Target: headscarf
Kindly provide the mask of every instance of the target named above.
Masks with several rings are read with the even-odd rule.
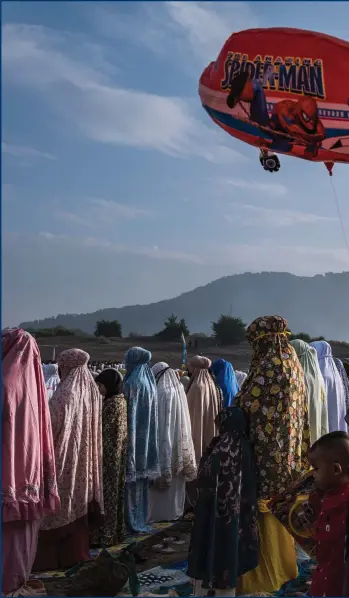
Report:
[[[126,374],[124,381],[124,394],[128,401],[128,453],[127,482],[134,482],[139,479],[155,479],[160,477],[158,424],[158,402],[156,385],[154,376],[149,365],[151,358],[151,353],[140,347],[133,347],[125,355]]]
[[[55,450],[58,488],[61,500],[61,512],[55,516],[45,518],[42,525],[42,529],[55,529],[69,524],[87,515],[90,503],[96,503],[103,513],[102,461],[102,423],[101,412],[102,400],[93,378],[88,368],[89,354],[79,349],[68,349],[59,355],[58,364],[61,375],[61,383],[50,402],[50,409]]]
[[[188,370],[191,374],[190,383],[187,392],[187,399],[191,422],[193,440],[197,463],[198,465],[203,453],[211,441],[218,431],[215,420],[222,407],[222,398],[213,378],[209,371],[212,362],[207,358],[202,356],[196,356],[191,358],[188,364]]]
[[[249,375],[235,400],[235,404],[241,407],[248,419],[250,440],[254,448],[259,479],[258,497],[266,501],[286,489],[292,481],[304,474],[308,468],[307,455],[309,444],[308,402],[304,376],[300,363],[294,350],[287,338],[287,321],[279,316],[264,316],[256,319],[247,329],[247,337],[253,349],[253,356]]]
[[[349,381],[348,376],[343,363],[340,359],[334,357],[334,361],[342,380],[345,392],[346,409],[348,410],[349,408]]]
[[[234,398],[240,389],[235,374],[232,364],[228,362],[223,359],[218,359],[212,363],[211,370],[215,377],[218,385],[221,389],[223,393],[224,403],[224,408],[232,406]]]
[[[58,364],[47,364],[44,371],[45,384],[47,391],[48,400],[50,400],[57,389],[60,383],[60,379],[58,371]]]
[[[121,373],[117,370],[113,368],[105,368],[95,379],[96,384],[102,384],[105,386],[107,393],[104,398],[107,399],[114,396],[120,396],[123,392],[123,377]]]
[[[56,480],[55,460],[50,417],[39,351],[36,341],[30,334],[20,329],[8,329],[2,333],[2,523],[19,520],[30,521],[41,519],[44,514],[57,512],[60,506]]]
[[[240,389],[247,378],[248,374],[242,371],[235,370],[235,373],[238,384]]]
[[[322,436],[328,433],[328,424],[327,399],[325,389],[325,385],[321,371],[318,362],[316,350],[301,339],[295,339],[290,343],[295,350],[303,369],[304,373],[308,396],[309,421],[310,427],[310,440],[312,444]]]
[[[187,482],[196,478],[197,473],[195,453],[192,437],[190,417],[185,392],[176,372],[163,362],[159,362],[153,366],[152,370],[156,380],[158,397],[159,433],[159,447],[161,476],[166,484],[170,484],[173,477],[183,473]]]
[[[327,398],[328,415],[329,423],[329,432],[340,430],[347,431],[347,425],[345,420],[346,412],[345,389],[342,380],[332,356],[332,349],[329,343],[325,341],[314,341],[309,345],[316,349],[319,365],[323,376]]]

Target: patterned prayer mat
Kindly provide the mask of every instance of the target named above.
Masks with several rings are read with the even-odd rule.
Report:
[[[125,547],[133,542],[142,542],[146,540],[152,536],[173,526],[173,522],[165,523],[156,523],[152,525],[152,532],[136,535],[131,535],[125,538],[124,542],[116,546],[108,547],[108,551],[111,554],[116,554],[121,551]],[[65,570],[58,570],[56,571],[49,571],[37,573],[33,573],[30,577],[32,579],[38,579],[43,580],[59,578],[65,578]],[[102,549],[100,548],[90,549],[90,556],[93,560],[99,555]]]
[[[140,594],[148,592],[155,594],[162,595],[167,594],[169,590],[174,589],[180,597],[192,596],[192,586],[186,573],[187,567],[187,561],[181,561],[165,567],[157,567],[144,572],[138,575],[141,586],[140,590]],[[296,580],[291,581],[284,585],[279,591],[274,594],[275,597],[280,597],[293,596],[298,593],[306,593],[309,588],[309,584],[314,566],[311,560],[307,561],[298,561],[299,574]],[[124,591],[128,591],[127,586]],[[261,588],[260,592],[264,591]]]
[[[180,561],[168,566],[158,566],[138,574],[138,578],[140,583],[140,595],[147,592],[151,592],[157,594],[167,594],[170,589],[174,589],[178,592],[177,588],[186,587],[186,588],[190,587],[190,594],[181,594],[190,596],[192,592],[190,582],[186,572],[187,568],[187,561]],[[129,592],[128,586],[126,586],[124,591]]]

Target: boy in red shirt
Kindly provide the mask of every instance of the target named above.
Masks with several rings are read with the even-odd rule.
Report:
[[[311,448],[309,454],[309,460],[314,469],[314,477],[317,487],[320,491],[318,495],[312,497],[311,501],[315,506],[317,502],[317,517],[315,534],[317,559],[317,566],[313,576],[309,592],[309,596],[313,597],[344,596],[345,559],[344,561],[347,516],[349,496],[349,435],[341,431],[337,431],[328,434],[320,438]]]

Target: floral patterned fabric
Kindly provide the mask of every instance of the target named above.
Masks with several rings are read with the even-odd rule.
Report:
[[[287,338],[287,321],[279,316],[265,316],[257,319],[248,327],[247,335],[254,352],[249,375],[236,399],[236,405],[241,407],[247,417],[249,428],[249,437],[255,451],[258,479],[258,499],[270,499],[274,496],[285,491],[290,484],[309,470],[307,456],[310,440],[308,412],[308,401],[303,370],[295,352]]]
[[[123,541],[125,534],[124,509],[124,501],[125,489],[128,440],[127,429],[127,404],[123,395],[111,397],[103,400],[102,417],[103,449],[103,481],[104,503],[105,515],[103,524],[100,530],[100,534],[99,543],[105,546],[111,546],[116,545]]]
[[[60,507],[56,478],[54,451],[50,417],[39,350],[35,339],[28,333],[20,329],[8,329],[2,333],[2,523],[18,521],[32,521],[41,519],[44,514],[57,512]]]
[[[56,529],[69,524],[81,518],[87,514],[91,503],[99,505],[99,510],[103,513],[102,460],[102,427],[101,414],[102,400],[93,378],[87,367],[89,356],[86,352],[78,349],[70,349],[61,353],[58,359],[58,363],[61,375],[61,383],[51,400],[49,404],[51,416],[54,445],[58,487],[61,500],[61,510],[58,514],[46,517],[40,527],[44,530]]]
[[[219,436],[214,438],[201,459],[198,475],[198,496],[188,558],[188,575],[195,580],[203,580],[202,587],[220,589],[235,588],[238,577],[258,566],[257,502],[254,457],[247,435],[247,424],[243,412],[234,406],[222,411],[217,418],[219,423]]]

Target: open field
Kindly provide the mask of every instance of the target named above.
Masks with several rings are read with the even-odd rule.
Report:
[[[122,362],[126,351],[133,346],[141,346],[151,351],[153,364],[159,361],[164,361],[174,368],[181,367],[181,344],[164,342],[157,340],[152,337],[146,338],[130,338],[111,340],[105,344],[97,339],[91,338],[67,337],[54,338],[37,338],[43,360],[51,360],[53,347],[56,346],[56,357],[62,351],[69,348],[79,348],[89,352],[92,361],[109,361]],[[188,357],[200,353],[214,360],[218,358],[223,358],[231,362],[236,369],[246,370],[250,367],[251,351],[247,342],[236,346],[224,347],[215,346],[213,339],[199,339],[197,348],[188,347]],[[332,343],[333,355],[341,359],[349,358],[349,344],[343,343]]]

